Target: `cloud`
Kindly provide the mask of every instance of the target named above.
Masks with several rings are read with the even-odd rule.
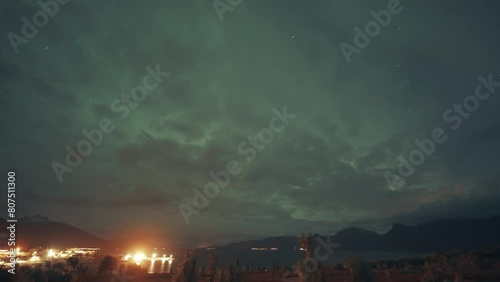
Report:
[[[413,140],[427,138],[434,128],[443,126],[442,112],[472,92],[478,75],[498,72],[498,43],[494,37],[476,35],[495,33],[489,19],[496,10],[473,4],[445,5],[433,2],[405,4],[405,11],[351,64],[347,64],[338,48],[338,43],[352,38],[352,27],[368,22],[370,10],[385,6],[387,0],[370,2],[373,7],[351,1],[332,1],[313,4],[299,1],[246,2],[220,22],[210,2],[200,0],[177,3],[164,1],[120,3],[119,8],[112,2],[71,2],[15,56],[6,40],[0,56],[0,69],[2,117],[0,162],[2,169],[17,168],[21,177],[20,212],[45,215],[97,231],[104,236],[111,236],[132,222],[155,228],[174,241],[218,242],[304,232],[332,232],[349,225],[384,227],[396,221],[411,222],[450,216],[485,216],[499,212],[493,205],[498,195],[495,157],[498,152],[498,99],[490,98],[458,132],[450,132],[449,140],[396,191],[389,190],[382,172],[397,169],[397,156],[407,154],[416,147]],[[222,169],[229,159],[244,160],[237,150],[239,144],[268,124],[273,108],[284,105],[299,117],[253,161],[187,229],[176,207],[178,203],[192,198],[193,188],[202,186],[210,179],[208,172]],[[107,117],[116,121],[116,129],[60,185],[50,166],[51,161],[65,159],[64,146],[82,141],[82,129],[97,128],[100,119]],[[141,81],[145,66],[159,64],[171,75],[122,122],[108,106]],[[0,29],[4,34],[21,29],[20,18],[36,11],[36,4],[17,0],[4,8]],[[99,219],[103,210],[107,218]]]

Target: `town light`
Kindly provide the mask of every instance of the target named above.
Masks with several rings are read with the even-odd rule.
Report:
[[[55,253],[54,250],[50,249],[48,252],[48,257],[55,257]]]
[[[148,258],[143,254],[145,253],[139,252],[135,254],[133,259],[134,259],[135,262],[138,266],[144,259]]]

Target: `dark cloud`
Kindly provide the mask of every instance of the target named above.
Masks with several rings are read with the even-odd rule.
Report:
[[[404,10],[348,64],[338,45],[342,42],[353,43],[354,26],[362,26],[373,18],[369,11],[385,8],[388,1],[327,1],[319,3],[283,0],[268,2],[246,1],[220,21],[210,2],[197,1],[107,2],[72,2],[65,6],[26,44],[21,44],[17,55],[5,35],[0,54],[0,100],[2,121],[0,148],[2,169],[17,168],[23,188],[19,195],[19,211],[23,214],[42,214],[96,231],[102,236],[114,236],[131,223],[154,228],[174,241],[196,245],[303,232],[333,232],[350,225],[382,229],[397,221],[408,223],[451,217],[489,216],[498,213],[498,165],[499,99],[494,94],[455,131],[442,118],[445,111],[474,93],[478,75],[499,74],[496,6],[493,2],[473,3],[402,2]],[[191,203],[195,188],[201,189],[212,180],[208,173],[222,171],[230,160],[237,160],[243,169],[187,226],[178,209],[178,203]],[[395,189],[386,183],[384,172],[397,172],[400,156],[407,158],[417,147],[413,141],[429,138],[436,126],[444,129],[449,138]],[[65,164],[67,144],[73,147],[86,138],[81,131],[98,128],[102,118],[111,118],[116,128],[111,134],[103,134],[103,139],[60,184],[51,166],[54,161]],[[109,106],[141,83],[149,67],[158,66],[169,75],[122,120]],[[296,117],[249,162],[237,147],[270,125],[274,109],[285,108]],[[35,2],[15,1],[1,9],[0,31],[21,33],[23,16],[30,17],[41,8]],[[110,216],[103,219],[98,215],[104,211]]]

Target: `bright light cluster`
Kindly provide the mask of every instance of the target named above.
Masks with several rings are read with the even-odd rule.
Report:
[[[50,258],[57,258],[55,257],[61,258],[65,258],[70,256],[73,254],[72,251],[68,250],[62,251],[50,249],[49,251],[48,249],[47,257]]]
[[[134,262],[138,265],[144,260],[147,259],[146,255],[143,253],[139,253],[141,252],[137,253],[136,253],[133,258]]]
[[[54,258],[55,256],[55,251],[51,249],[47,252],[49,253],[46,255],[50,258]]]
[[[38,264],[46,260],[65,260],[69,257],[73,256],[86,257],[92,256],[95,252],[99,251],[99,248],[70,248],[61,250],[51,249],[41,250],[40,248],[36,249],[26,250],[22,250],[18,246],[15,250],[17,258],[17,263],[22,264]],[[10,260],[9,256],[10,254],[10,250],[5,250],[1,249],[0,252],[0,265]]]

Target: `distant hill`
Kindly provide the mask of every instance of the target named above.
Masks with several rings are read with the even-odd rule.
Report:
[[[25,248],[46,247],[58,248],[75,247],[98,247],[103,248],[109,245],[109,241],[106,240],[93,235],[73,226],[63,223],[51,221],[46,217],[38,215],[30,217],[26,217],[18,220],[16,224],[16,237],[17,245]],[[0,248],[5,249],[7,246],[6,236],[8,223],[5,219],[0,218],[0,232],[4,233],[0,238]]]
[[[379,234],[375,232],[359,228],[348,228],[340,231],[330,238],[330,242],[340,244],[340,250],[379,251],[418,252],[428,252],[443,251],[455,249],[466,249],[493,246],[500,246],[500,216],[495,217],[480,219],[455,219],[443,220],[414,225],[395,224],[390,231],[385,234]],[[273,247],[284,249],[298,248],[297,244],[298,238],[294,237],[273,237],[265,239],[235,243],[225,246],[230,248]],[[325,236],[314,234],[314,237],[320,237],[326,240]]]
[[[453,249],[466,249],[487,246],[500,246],[500,216],[495,217],[479,219],[457,219],[443,220],[415,225],[416,226],[409,226],[401,224],[395,224],[390,231],[384,234],[381,246],[388,250],[431,251],[443,251]]]

